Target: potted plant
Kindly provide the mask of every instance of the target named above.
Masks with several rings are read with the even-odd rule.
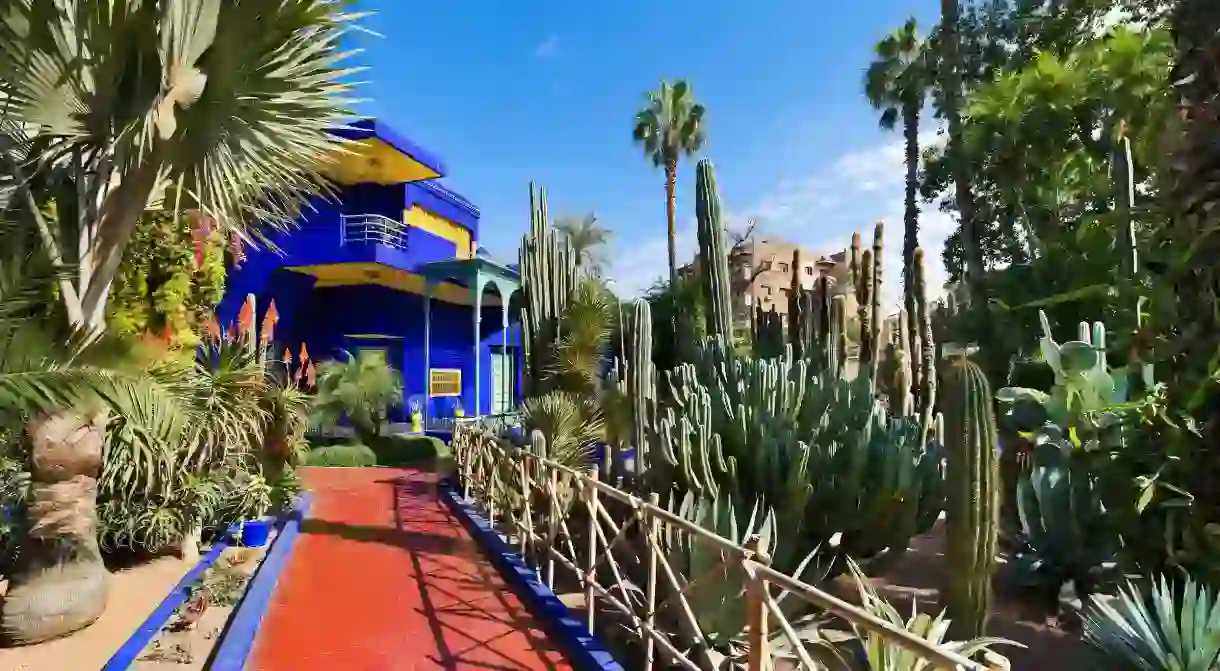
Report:
[[[422,409],[419,397],[413,397],[409,400],[410,424],[412,433],[423,433]]]
[[[262,547],[267,543],[271,529],[275,526],[276,518],[268,515],[272,502],[272,487],[260,476],[248,473],[241,473],[232,480],[235,489],[230,492],[229,518],[235,522],[237,528],[231,537],[237,544],[247,547]]]

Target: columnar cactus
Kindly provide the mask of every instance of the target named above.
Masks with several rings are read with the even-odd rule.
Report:
[[[910,331],[917,336],[912,342],[912,363],[918,361],[918,371],[911,379],[915,385],[916,408],[924,434],[925,442],[934,420],[937,390],[937,369],[939,354],[933,331],[933,316],[927,298],[925,263],[925,256],[921,247],[914,250],[912,271],[914,302],[917,314],[911,317],[912,326]]]
[[[697,233],[699,248],[699,260],[702,267],[703,291],[706,302],[706,320],[708,337],[730,339],[733,333],[728,252],[716,184],[714,168],[709,160],[703,159],[698,162],[696,174],[696,199]]]
[[[537,188],[530,182],[530,231],[522,240],[519,256],[519,269],[525,301],[523,321],[526,367],[524,378],[525,396],[536,396],[546,391],[544,383],[554,355],[553,349],[560,337],[560,322],[568,304],[571,292],[577,283],[577,265],[574,251],[566,238],[548,227],[545,189]]]
[[[871,281],[872,287],[870,293],[871,302],[869,307],[871,316],[870,321],[873,331],[870,341],[871,347],[868,360],[875,363],[879,357],[881,345],[880,339],[881,327],[884,317],[882,313],[880,299],[883,276],[883,238],[884,226],[882,222],[878,222],[875,226],[873,240]]]
[[[991,582],[996,558],[1000,506],[997,449],[997,432],[992,406],[992,396],[986,377],[981,368],[963,356],[953,362],[946,370],[944,408],[944,443],[947,454],[946,485],[946,562],[952,569],[942,593],[955,640],[970,640],[985,634],[992,598]]]
[[[652,358],[652,323],[650,305],[646,300],[635,300],[628,333],[630,337],[625,379],[626,389],[632,409],[632,443],[636,450],[634,462],[636,476],[642,475],[646,469],[651,457],[648,450],[650,444],[649,437],[654,428],[656,401],[656,375]]]
[[[793,251],[791,270],[791,275],[787,307],[787,323],[788,343],[792,348],[794,357],[799,359],[804,356],[807,339],[806,324],[812,307],[808,302],[808,298],[801,284],[801,274],[802,260],[799,248]]]

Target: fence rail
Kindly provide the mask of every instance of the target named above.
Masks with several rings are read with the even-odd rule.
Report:
[[[377,244],[401,250],[406,250],[408,245],[408,227],[404,223],[382,215],[366,213],[366,214],[341,215],[341,241],[343,245],[354,244]]]
[[[799,599],[813,610],[839,617],[858,629],[931,663],[931,668],[973,671],[1008,669],[1007,659],[990,652],[983,664],[967,659],[946,646],[935,645],[851,603],[771,568],[757,537],[742,545],[692,523],[664,508],[655,492],[647,501],[599,480],[597,471],[583,472],[525,450],[504,447],[491,431],[473,424],[459,423],[452,443],[463,497],[483,510],[492,525],[514,545],[554,592],[582,593],[586,627],[592,634],[601,618],[617,621],[639,645],[641,658],[625,666],[648,671],[676,666],[694,671],[723,667],[726,658],[703,629],[701,618],[740,617],[746,640],[730,658],[751,671],[774,669],[825,669],[843,656],[826,645],[807,644],[799,635],[788,610],[781,610],[780,600]],[[723,596],[726,580],[741,580],[746,601],[743,610],[731,590],[712,613],[698,612],[699,588]],[[672,547],[674,537],[698,545],[705,559],[698,567],[680,566]]]

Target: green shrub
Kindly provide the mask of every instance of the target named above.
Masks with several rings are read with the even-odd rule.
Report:
[[[392,467],[415,466],[433,463],[437,458],[444,458],[450,455],[449,447],[440,439],[432,436],[410,435],[379,436],[372,446],[379,464]]]
[[[308,453],[306,462],[308,466],[361,467],[369,467],[378,465],[378,459],[376,453],[368,446],[361,444],[337,444],[314,448]]]

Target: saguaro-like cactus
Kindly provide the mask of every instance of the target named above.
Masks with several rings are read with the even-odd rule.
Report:
[[[944,402],[944,442],[947,454],[946,485],[946,565],[952,568],[942,594],[952,629],[950,636],[953,640],[970,640],[985,633],[992,599],[991,581],[996,558],[1000,502],[998,479],[997,434],[989,385],[981,368],[963,356],[952,362],[946,371]]]
[[[730,339],[733,333],[728,255],[713,164],[708,160],[703,158],[697,163],[696,180],[696,208],[699,257],[702,267],[703,291],[706,302],[707,336]]]
[[[628,347],[625,380],[631,406],[632,428],[632,443],[635,448],[634,468],[636,476],[642,475],[647,468],[651,457],[649,437],[654,430],[655,412],[657,398],[656,389],[656,374],[652,358],[652,322],[650,306],[646,300],[636,300],[633,306],[629,332],[630,339]]]
[[[559,325],[577,281],[577,267],[575,255],[568,240],[547,226],[546,190],[538,188],[530,182],[530,231],[522,240],[519,256],[519,269],[525,301],[523,323],[526,352],[525,396],[534,396],[546,392],[543,384],[552,361],[554,345],[560,340]]]

